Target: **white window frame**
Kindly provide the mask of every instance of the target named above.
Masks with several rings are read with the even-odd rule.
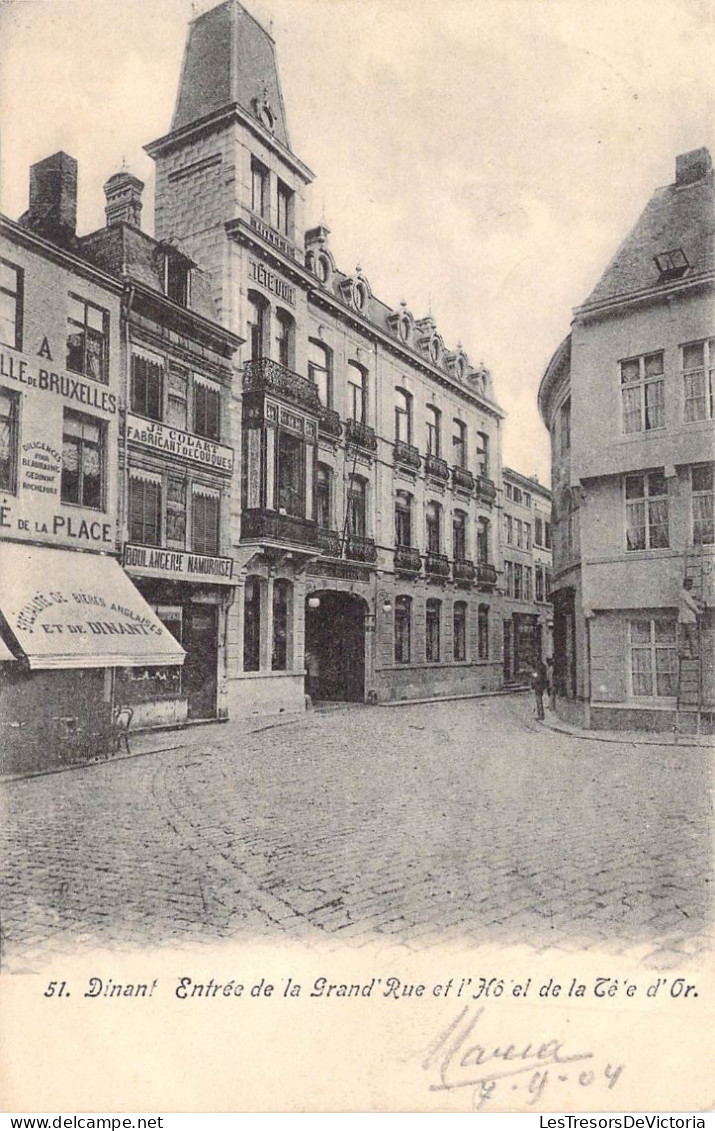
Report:
[[[680,348],[683,400],[683,419],[685,424],[697,423],[712,420],[715,416],[715,338],[698,340],[682,344]],[[686,396],[686,384],[689,378],[695,377],[702,374],[703,385],[701,398],[705,402],[703,415],[688,417],[688,404],[697,399]],[[692,347],[703,346],[703,366],[685,368],[685,351]]]
[[[655,350],[642,355],[621,359],[618,364],[621,414],[621,429],[623,435],[633,435],[641,433],[663,430],[666,426],[665,377],[665,355],[663,350]],[[638,390],[638,427],[628,427],[624,394],[628,390]],[[638,364],[638,379],[624,382],[624,367]],[[647,363],[660,357],[660,372],[647,374]],[[661,393],[659,401],[654,404],[648,404],[649,392],[660,387]],[[653,409],[659,409],[660,423],[649,424],[648,412]],[[632,408],[634,415],[636,410]]]
[[[628,644],[627,659],[628,691],[629,699],[640,702],[659,703],[672,703],[677,694],[678,660],[677,621],[668,617],[646,616],[628,618]],[[633,651],[637,648],[650,650],[650,665],[651,695],[637,695],[634,690]],[[673,662],[670,672],[674,681],[673,694],[657,694],[657,678],[658,674],[657,655],[659,651],[672,653]],[[673,638],[669,641],[656,641],[655,623],[671,625],[673,629]],[[649,624],[649,642],[633,641],[633,625],[637,624]]]

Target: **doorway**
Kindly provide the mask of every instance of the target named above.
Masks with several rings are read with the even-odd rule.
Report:
[[[306,602],[305,619],[305,640],[306,690],[313,701],[346,702],[365,702],[365,618],[367,603],[357,595],[326,590],[313,593]],[[318,607],[312,607],[308,602],[318,599]]]
[[[186,630],[183,643],[186,653],[183,670],[183,683],[188,702],[188,717],[194,719],[214,718],[216,714],[217,695],[218,625],[218,606],[191,604],[188,608]]]

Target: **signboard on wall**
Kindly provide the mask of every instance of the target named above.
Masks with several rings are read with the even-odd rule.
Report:
[[[168,425],[164,423],[150,420],[127,413],[127,438],[130,443],[155,452],[175,456],[206,469],[229,474],[233,471],[234,453],[232,448],[217,442]]]
[[[196,554],[186,551],[132,544],[126,544],[124,552],[124,567],[130,575],[161,577],[168,579],[226,585],[237,584],[233,579],[233,558]]]

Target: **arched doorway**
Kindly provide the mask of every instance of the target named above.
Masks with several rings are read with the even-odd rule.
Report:
[[[305,644],[306,690],[313,701],[364,702],[365,694],[365,618],[368,608],[365,600],[353,594],[327,590],[313,591],[306,600],[305,619]]]

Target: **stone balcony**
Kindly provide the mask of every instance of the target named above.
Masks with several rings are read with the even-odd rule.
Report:
[[[345,557],[351,560],[371,564],[377,562],[377,547],[374,539],[367,537],[349,534],[346,539],[345,550]]]
[[[440,457],[430,454],[426,454],[424,458],[425,468],[426,475],[446,483],[449,479],[449,468],[447,462]]]
[[[492,506],[496,498],[496,487],[493,481],[480,474],[476,478],[476,487],[477,501],[490,507]]]
[[[474,582],[477,573],[475,565],[473,561],[469,559],[455,559],[452,564],[452,569],[454,581],[463,584],[470,584]]]
[[[465,468],[460,466],[453,466],[452,471],[452,480],[454,488],[471,493],[474,489],[475,485],[475,480],[472,472]]]
[[[421,557],[419,551],[415,548],[402,545],[396,545],[394,551],[394,565],[395,571],[404,574],[418,575],[421,570]]]
[[[241,541],[266,541],[288,545],[316,546],[317,541],[317,528],[315,522],[294,515],[282,514],[276,511],[260,508],[244,510],[241,517]]]
[[[317,387],[314,382],[290,370],[269,358],[259,358],[244,363],[243,380],[243,392],[267,392],[275,395],[317,415],[321,413],[321,407]]]
[[[359,421],[352,419],[345,420],[345,437],[346,443],[351,443],[368,451],[373,452],[377,451],[377,438],[374,428]]]
[[[496,585],[497,581],[497,570],[492,564],[481,562],[477,564],[477,584],[480,589],[485,590],[493,589]]]
[[[419,452],[416,446],[407,443],[403,441],[398,440],[394,442],[393,453],[393,458],[396,465],[401,465],[416,471],[421,467],[421,460]]]
[[[444,554],[428,551],[425,557],[425,571],[428,577],[435,577],[446,580],[450,574],[450,565],[448,557]]]

